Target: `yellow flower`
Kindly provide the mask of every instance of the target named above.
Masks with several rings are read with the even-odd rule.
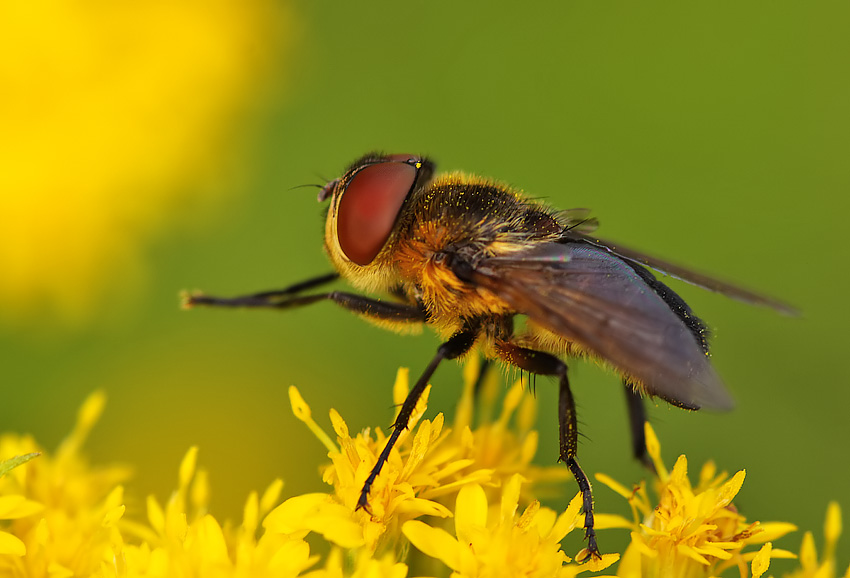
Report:
[[[161,577],[262,578],[406,578],[411,567],[457,578],[571,577],[583,572],[604,570],[620,557],[614,553],[578,565],[561,549],[560,540],[582,523],[580,493],[560,516],[533,499],[523,508],[523,485],[532,485],[520,474],[505,475],[509,467],[527,467],[521,451],[492,468],[480,468],[474,457],[488,454],[476,445],[483,438],[498,443],[498,428],[517,405],[509,399],[498,420],[483,420],[489,432],[478,437],[466,424],[468,446],[456,441],[465,437],[442,427],[442,415],[431,422],[421,418],[426,408],[427,392],[415,411],[411,425],[394,452],[369,503],[381,516],[353,510],[364,476],[370,470],[386,437],[368,430],[352,437],[344,421],[332,411],[336,443],[312,420],[309,408],[294,388],[290,392],[293,410],[328,447],[332,463],[324,471],[324,480],[335,487],[333,492],[295,496],[278,506],[283,483],[277,479],[261,494],[252,491],[246,500],[241,524],[222,523],[208,511],[210,488],[206,473],[197,467],[198,449],[191,447],[179,465],[176,488],[165,502],[148,497],[145,517],[132,516],[125,511],[123,485],[128,470],[118,467],[91,467],[80,450],[105,405],[103,393],[95,393],[82,405],[75,427],[54,454],[44,453],[29,436],[0,435],[0,576],[15,578],[64,578],[74,576],[109,578]],[[653,505],[643,484],[631,490],[602,475],[597,477],[629,500],[634,519],[597,513],[597,528],[627,527],[633,538],[618,567],[618,576],[680,578],[714,577],[728,570],[742,577],[765,578],[772,558],[794,556],[771,543],[794,528],[791,524],[747,522],[731,503],[744,481],[743,471],[729,478],[707,463],[696,486],[689,482],[684,455],[669,473],[660,457],[660,447],[651,428],[647,427],[648,450],[658,470],[658,505]],[[825,526],[825,545],[819,563],[811,533],[804,535],[799,570],[790,578],[837,578],[835,556],[842,527],[839,505],[830,503]],[[323,535],[332,547],[322,566],[305,538],[311,531]],[[407,373],[400,370],[394,393],[398,402],[407,395]],[[444,500],[455,495],[453,510],[422,496],[430,494]],[[586,549],[573,558],[587,559]]]
[[[819,564],[813,534],[808,530],[804,535],[799,556],[800,568],[790,574],[786,575],[786,578],[834,578],[838,577],[835,556],[838,539],[841,535],[842,525],[841,511],[838,502],[832,502],[828,505],[824,532],[825,544],[822,558]],[[850,578],[850,566],[844,574],[845,578]]]
[[[181,462],[178,475],[178,486],[164,507],[152,496],[147,499],[148,524],[123,520],[119,525],[125,536],[140,540],[139,544],[118,543],[102,568],[102,576],[116,578],[126,575],[232,577],[296,577],[316,563],[320,557],[310,555],[310,548],[302,536],[266,533],[257,539],[258,522],[278,501],[282,486],[280,479],[273,482],[260,498],[254,491],[247,498],[241,526],[221,525],[207,510],[209,491],[205,472],[196,470],[197,448],[191,448]]]
[[[506,396],[500,415],[494,421],[485,416],[493,404],[498,380],[490,380],[483,393],[485,417],[479,427],[472,429],[472,409],[474,382],[478,372],[478,361],[475,357],[465,368],[465,384],[453,430],[444,427],[443,415],[439,413],[433,421],[421,420],[426,408],[430,388],[426,390],[416,407],[407,430],[403,432],[369,494],[369,511],[355,509],[362,487],[386,442],[386,435],[380,430],[366,430],[352,437],[345,422],[336,411],[331,410],[331,420],[338,440],[334,442],[313,419],[309,407],[294,387],[289,390],[294,413],[328,449],[332,464],[324,470],[324,481],[334,487],[333,495],[320,493],[292,498],[280,506],[265,522],[266,528],[286,532],[305,529],[321,533],[325,538],[344,548],[366,547],[371,551],[378,550],[382,535],[397,536],[399,527],[406,521],[424,515],[446,517],[452,514],[443,502],[467,484],[477,483],[492,491],[518,472],[532,482],[566,479],[570,474],[562,467],[539,468],[531,463],[537,448],[537,434],[532,428],[537,401],[517,382]],[[408,370],[402,369],[398,373],[394,390],[394,403],[399,408],[408,392]],[[516,429],[511,427],[511,418],[519,407]]]
[[[348,564],[344,563],[342,551],[338,548],[334,548],[329,556],[324,569],[311,572],[308,578],[341,578],[345,577],[356,578],[405,578],[408,573],[408,568],[405,564],[396,562],[392,554],[388,553],[379,559],[372,558],[368,551],[361,549]]]
[[[521,474],[527,482],[523,487],[523,493],[526,503],[546,493],[543,484],[572,483],[573,477],[565,466],[556,464],[542,468],[532,463],[537,451],[539,436],[534,427],[538,404],[537,400],[521,380],[516,381],[505,394],[500,411],[495,406],[495,401],[503,386],[499,373],[492,370],[484,381],[476,399],[474,388],[480,369],[480,358],[473,356],[464,364],[464,388],[455,413],[452,444],[460,450],[455,459],[469,460],[469,468],[485,468],[492,471],[491,483],[484,487],[489,499],[496,499],[499,487],[517,474]],[[477,407],[479,418],[476,426],[473,416]],[[563,486],[557,486],[557,495],[561,495]]]
[[[179,467],[177,488],[164,505],[151,496],[147,500],[147,520],[126,519],[122,482],[127,476],[126,467],[91,468],[81,456],[81,447],[104,407],[104,394],[96,392],[84,402],[75,427],[53,456],[46,453],[21,466],[40,449],[30,437],[0,435],[0,457],[20,455],[0,462],[0,576],[65,578],[71,576],[130,577],[134,576],[293,577],[301,575],[318,561],[302,536],[267,533],[257,538],[258,522],[278,503],[283,483],[277,479],[260,497],[255,491],[248,496],[241,525],[221,524],[206,511],[210,494],[206,474],[196,469],[197,448],[190,448]]]
[[[95,468],[89,466],[79,450],[103,409],[105,396],[98,391],[85,401],[78,415],[76,426],[53,455],[47,453],[7,473],[0,481],[0,500],[16,500],[27,513],[9,521],[6,531],[18,537],[25,547],[17,552],[20,557],[0,556],[0,576],[56,576],[89,575],[100,567],[101,561],[117,536],[113,523],[123,512],[123,490],[120,484],[130,476],[127,468],[114,466]],[[0,458],[43,451],[29,436],[0,435]]]
[[[0,178],[0,304],[4,321],[22,321],[37,313],[46,319],[80,322],[113,301],[103,297],[128,293],[145,277],[145,247],[160,234],[176,207],[190,207],[221,193],[223,159],[235,156],[234,135],[280,65],[293,31],[289,3],[275,0],[186,0],[116,3],[97,3],[56,0],[48,2],[0,2],[0,103],[0,158],[4,160]]]
[[[597,479],[627,499],[632,509],[634,519],[630,521],[619,516],[601,514],[597,516],[597,528],[623,527],[631,529],[631,541],[618,568],[618,576],[631,578],[646,577],[687,577],[714,576],[733,566],[739,567],[741,576],[748,575],[747,564],[758,557],[753,574],[760,575],[765,571],[770,558],[793,557],[790,552],[773,548],[770,542],[796,529],[793,524],[748,522],[731,503],[743,484],[746,472],[740,471],[729,480],[724,472],[717,476],[714,464],[709,462],[702,468],[698,485],[693,488],[687,476],[687,458],[681,455],[670,473],[660,458],[660,445],[650,425],[646,424],[647,448],[656,467],[658,504],[653,507],[643,483],[631,491],[607,476],[598,473]],[[743,552],[744,548],[754,544],[765,544],[760,552],[754,551]]]
[[[418,496],[422,489],[439,485],[441,480],[457,470],[452,464],[427,458],[428,453],[444,437],[442,413],[432,421],[420,420],[426,408],[430,388],[425,391],[414,411],[408,428],[401,435],[369,494],[369,512],[356,506],[364,483],[386,442],[386,436],[379,430],[366,430],[352,437],[346,423],[336,411],[331,410],[331,418],[339,445],[334,444],[312,418],[310,409],[294,386],[290,390],[290,398],[295,415],[312,429],[328,448],[332,464],[324,470],[323,480],[334,487],[333,494],[309,494],[289,499],[271,513],[264,522],[265,530],[289,533],[304,530],[318,532],[332,542],[344,548],[365,547],[375,552],[384,533],[397,536],[397,527],[405,521],[422,515],[449,516],[450,511],[439,503]],[[400,370],[396,381],[395,396],[398,405],[407,393],[407,370]],[[473,479],[488,478],[489,472],[479,473]]]
[[[491,508],[484,490],[479,484],[468,484],[458,493],[455,511],[455,536],[440,528],[431,527],[419,520],[407,521],[402,528],[404,534],[414,546],[427,555],[440,560],[453,571],[452,578],[495,577],[571,577],[581,572],[602,570],[615,562],[619,556],[615,554],[604,555],[601,560],[593,559],[584,565],[570,564],[571,560],[560,548],[560,542],[580,521],[581,495],[577,495],[564,513],[559,516],[552,510],[541,507],[538,501],[532,502],[521,515],[517,514],[522,477],[515,474],[504,486],[500,502]]]
[[[0,496],[0,520],[7,520],[27,517],[41,510],[43,506],[37,502],[28,499],[23,495],[11,493]],[[5,531],[0,531],[0,555],[22,556],[26,554],[26,547],[23,541],[13,534]],[[37,451],[20,456],[16,456],[0,462],[0,479],[15,468],[40,455]]]

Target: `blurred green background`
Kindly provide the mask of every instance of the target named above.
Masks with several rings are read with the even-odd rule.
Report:
[[[850,165],[850,6],[846,2],[568,3],[539,5],[381,2],[350,3],[253,1],[154,3],[135,8],[84,8],[8,14],[1,21],[24,32],[3,35],[5,86],[0,186],[0,383],[0,430],[32,433],[49,449],[70,429],[77,407],[92,389],[108,392],[108,408],[88,445],[93,462],[130,462],[137,470],[131,493],[166,496],[175,483],[177,464],[190,444],[200,445],[200,462],[210,470],[215,513],[236,519],[246,494],[282,476],[287,496],[322,488],[316,472],[324,450],[290,413],[286,387],[297,384],[322,424],[334,406],[354,429],[390,422],[390,387],[398,365],[422,370],[439,343],[431,333],[406,338],[382,331],[326,303],[293,312],[180,311],[177,295],[182,288],[229,295],[275,288],[328,271],[315,188],[292,188],[333,178],[352,160],[370,149],[431,155],[443,170],[462,170],[502,179],[559,208],[590,207],[602,223],[600,235],[784,299],[804,312],[791,319],[671,281],[714,330],[714,362],[739,404],[731,414],[691,414],[661,405],[651,411],[668,463],[686,451],[694,474],[707,458],[731,472],[747,468],[747,479],[736,505],[752,520],[788,520],[814,532],[820,548],[826,503],[835,498],[850,512],[850,399],[847,218]],[[580,458],[586,472],[605,472],[628,484],[645,474],[630,458],[625,410],[617,377],[576,361],[570,373],[583,425]],[[460,369],[448,362],[435,375],[431,411],[450,411],[459,392]],[[555,410],[540,413],[540,463],[554,463],[557,454]],[[597,509],[624,512],[622,500],[597,483]],[[555,403],[555,389],[542,379],[537,387],[544,409]],[[797,551],[802,531],[774,545]],[[840,568],[850,562],[850,537],[844,536]]]

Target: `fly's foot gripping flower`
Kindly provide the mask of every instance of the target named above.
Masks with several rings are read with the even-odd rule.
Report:
[[[414,546],[426,555],[440,560],[453,571],[452,576],[458,578],[470,578],[495,576],[554,577],[565,578],[574,576],[581,572],[602,570],[615,562],[620,556],[616,554],[608,554],[584,564],[576,564],[561,550],[560,541],[580,523],[581,494],[576,496],[563,514],[557,515],[553,510],[541,507],[539,501],[533,501],[521,514],[517,514],[522,478],[515,474],[503,488],[501,499],[491,506],[482,487],[477,484],[467,485],[458,492],[454,518],[455,536],[443,529],[430,526],[419,520],[408,521],[403,527],[404,534]]]
[[[772,547],[772,542],[797,528],[792,524],[749,522],[738,511],[732,502],[742,486],[746,474],[742,469],[729,479],[726,473],[717,474],[714,464],[710,462],[703,466],[697,486],[693,486],[687,475],[687,458],[683,455],[679,457],[672,471],[668,471],[660,456],[660,445],[650,425],[646,424],[647,448],[657,470],[656,491],[658,502],[653,506],[644,483],[631,490],[602,474],[597,474],[597,479],[628,500],[633,516],[631,520],[615,515],[597,515],[597,527],[619,527],[631,530],[631,541],[618,568],[618,577],[657,577],[678,576],[695,578],[717,576],[730,567],[737,567],[743,576],[748,576],[747,564],[752,562],[753,576],[760,576],[766,570],[770,559],[794,557],[792,553]],[[747,549],[754,545],[762,545],[760,550]]]

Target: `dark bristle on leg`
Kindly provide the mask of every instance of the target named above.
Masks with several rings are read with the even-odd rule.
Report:
[[[499,341],[497,345],[497,354],[506,362],[537,375],[556,376],[559,381],[559,400],[558,409],[560,440],[560,451],[559,460],[565,463],[573,475],[581,492],[585,517],[585,534],[588,556],[601,558],[597,543],[594,521],[592,489],[589,480],[576,460],[578,431],[575,407],[567,376],[567,366],[563,361],[550,354],[521,347],[507,341]]]

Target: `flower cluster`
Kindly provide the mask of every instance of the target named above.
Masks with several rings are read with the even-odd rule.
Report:
[[[630,490],[602,474],[596,478],[625,497],[632,509],[632,519],[598,513],[597,528],[628,528],[632,540],[622,557],[612,553],[579,564],[561,548],[561,539],[582,523],[578,494],[561,513],[542,506],[535,496],[542,483],[565,478],[557,469],[532,466],[537,440],[533,427],[536,401],[518,383],[509,390],[500,409],[495,411],[493,379],[477,393],[482,415],[474,425],[472,403],[476,366],[467,367],[464,392],[451,429],[441,415],[425,420],[427,391],[369,495],[369,511],[355,507],[363,483],[387,438],[379,428],[353,433],[338,412],[331,411],[332,438],[314,420],[308,405],[294,387],[289,392],[294,413],[327,448],[330,461],[322,473],[329,491],[291,497],[280,503],[283,483],[277,479],[263,492],[248,495],[241,524],[221,523],[208,510],[210,489],[206,473],[197,467],[198,448],[190,448],[179,466],[176,489],[165,502],[149,496],[144,517],[126,512],[123,485],[129,476],[126,467],[93,467],[86,462],[81,447],[104,407],[104,396],[97,392],[84,403],[73,431],[54,453],[45,452],[29,436],[0,435],[0,575],[12,577],[222,577],[403,578],[409,575],[466,577],[568,577],[613,567],[621,577],[715,577],[727,570],[741,576],[764,577],[772,558],[795,556],[771,543],[795,528],[791,524],[747,522],[732,505],[746,474],[718,474],[711,463],[703,467],[697,485],[690,484],[684,455],[669,472],[660,458],[660,446],[651,428],[647,428],[648,446],[656,468],[656,502],[650,499],[645,483]],[[825,547],[819,562],[811,533],[804,536],[796,578],[836,578],[835,548],[841,531],[840,509],[833,503],[827,514]],[[401,370],[393,394],[398,402],[407,394],[407,371]],[[331,546],[326,556],[310,550],[319,535]]]
[[[633,516],[633,520],[611,515],[599,515],[598,527],[623,527],[631,530],[631,541],[619,566],[619,576],[652,577],[677,576],[716,576],[733,566],[738,568],[741,576],[747,576],[747,563],[751,563],[753,576],[760,577],[767,568],[771,558],[791,558],[793,553],[771,547],[773,541],[796,529],[792,523],[748,523],[732,504],[745,479],[745,471],[739,471],[730,480],[725,472],[718,474],[712,461],[702,467],[697,486],[693,487],[687,475],[687,457],[681,455],[670,473],[660,457],[660,443],[648,422],[645,428],[647,448],[657,473],[655,488],[658,499],[654,506],[649,497],[644,483],[630,490],[603,474],[597,474],[597,479],[628,500]],[[762,544],[759,550],[745,550],[748,546]]]

